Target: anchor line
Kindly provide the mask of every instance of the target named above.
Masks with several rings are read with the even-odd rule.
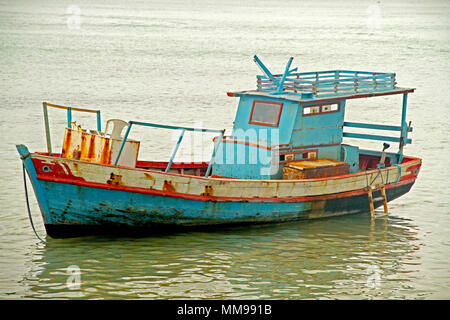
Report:
[[[33,220],[32,219],[30,207],[29,203],[29,199],[28,195],[26,178],[25,167],[23,163],[22,164],[23,173],[24,185],[25,195],[28,213],[29,220],[31,224],[33,230],[36,236],[42,243],[46,243],[38,234],[34,226]]]

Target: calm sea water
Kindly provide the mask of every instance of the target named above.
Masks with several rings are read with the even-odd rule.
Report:
[[[0,138],[0,298],[152,299],[194,298],[201,299],[450,299],[449,244],[450,203],[449,144],[450,3],[446,1],[200,1],[49,1],[0,1]],[[14,143],[24,143],[33,151],[45,151],[45,142],[41,102],[45,101],[72,106],[102,108],[102,117],[231,129],[237,101],[226,96],[227,91],[254,88],[258,70],[251,59],[257,53],[273,72],[282,72],[290,55],[301,71],[344,69],[396,72],[399,86],[418,88],[409,98],[408,120],[413,124],[413,144],[406,147],[406,154],[423,157],[422,172],[411,192],[389,204],[390,215],[386,218],[380,210],[374,222],[367,214],[323,220],[203,232],[182,233],[141,238],[86,237],[60,240],[47,237],[44,245],[35,238],[27,218],[20,162]],[[391,97],[348,102],[346,119],[400,124],[401,97]],[[175,139],[168,133],[143,128],[134,133],[142,142],[141,159],[167,159]],[[51,110],[52,137],[55,151],[61,147],[65,111]],[[38,233],[45,235],[36,199],[31,195],[31,208]],[[90,115],[76,114],[75,119],[86,126],[96,127]],[[361,146],[381,149],[381,143],[365,143]]]

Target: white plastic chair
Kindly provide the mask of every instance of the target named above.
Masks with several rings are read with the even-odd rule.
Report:
[[[111,139],[121,139],[121,133],[124,127],[128,126],[128,122],[118,119],[108,119],[106,123],[105,134],[107,134],[110,123],[114,124],[113,125],[113,128],[111,133],[110,135]]]

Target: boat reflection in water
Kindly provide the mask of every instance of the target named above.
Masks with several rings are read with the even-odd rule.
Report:
[[[117,241],[110,237],[91,236],[66,239],[48,239],[46,245],[41,247],[34,258],[33,268],[24,276],[23,285],[29,288],[25,295],[30,298],[135,299],[141,298],[156,299],[300,299],[308,298],[345,299],[400,299],[406,297],[419,297],[421,293],[410,286],[410,281],[417,277],[417,227],[408,220],[381,215],[371,222],[368,215],[355,215],[322,220],[313,220],[302,223],[288,223],[247,227],[235,227],[212,232],[169,233],[152,237],[132,238],[121,238]],[[79,270],[79,287],[74,286],[74,271]]]

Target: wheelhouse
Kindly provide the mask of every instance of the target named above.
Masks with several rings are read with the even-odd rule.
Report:
[[[301,161],[329,160],[346,163],[348,167],[348,173],[354,173],[378,166],[401,164],[403,157],[403,146],[411,142],[407,133],[413,130],[406,122],[407,95],[415,89],[395,87],[395,73],[337,70],[297,73],[297,68],[290,70],[291,58],[284,74],[272,75],[263,63],[255,55],[254,60],[265,74],[257,76],[257,90],[229,92],[228,96],[240,98],[231,135],[224,137],[213,163],[212,170],[214,176],[244,179],[283,179],[283,169],[287,165]],[[344,121],[347,100],[388,95],[403,94],[402,115],[399,126],[377,124],[348,122]],[[344,137],[400,143],[397,153],[385,153],[384,151],[389,145],[385,143],[382,152],[362,150],[357,146],[342,143]],[[396,136],[354,133],[344,131],[346,127],[391,131],[400,133]]]

